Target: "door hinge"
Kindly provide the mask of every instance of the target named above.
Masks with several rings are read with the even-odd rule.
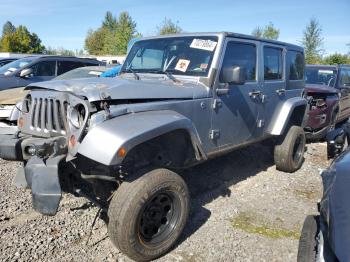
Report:
[[[209,136],[211,140],[215,140],[215,139],[219,138],[220,134],[220,131],[218,130],[210,130]]]

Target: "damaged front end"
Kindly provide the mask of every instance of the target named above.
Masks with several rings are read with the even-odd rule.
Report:
[[[40,213],[47,215],[55,215],[58,209],[62,194],[62,191],[85,196],[84,191],[89,192],[91,184],[82,179],[83,175],[79,171],[77,164],[83,166],[87,164],[80,161],[76,161],[79,144],[86,133],[90,114],[95,110],[91,104],[83,98],[66,92],[61,92],[46,90],[32,90],[24,99],[18,121],[18,127],[19,131],[14,135],[0,135],[0,157],[6,160],[23,162],[23,167],[18,170],[14,180],[15,185],[26,188],[30,188],[32,192],[32,196],[33,208]]]

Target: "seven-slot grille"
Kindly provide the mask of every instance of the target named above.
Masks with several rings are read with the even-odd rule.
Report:
[[[54,134],[61,135],[65,135],[67,131],[68,127],[67,122],[67,114],[68,102],[53,98],[32,98],[31,104],[31,108],[29,114],[30,129],[34,131]]]

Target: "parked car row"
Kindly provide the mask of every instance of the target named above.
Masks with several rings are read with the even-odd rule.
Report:
[[[334,69],[333,76],[323,75],[331,69],[318,69],[314,66],[304,68],[304,51],[300,46],[238,34],[221,32],[213,33],[180,34],[139,39],[132,45],[116,79],[92,78],[54,81],[36,82],[29,84],[25,90],[26,94],[18,110],[18,133],[0,135],[0,157],[7,160],[24,162],[15,176],[16,184],[32,190],[33,209],[45,215],[56,215],[63,192],[85,197],[100,207],[101,217],[106,220],[110,239],[119,250],[134,260],[145,261],[157,258],[170,250],[182,233],[189,216],[190,195],[185,180],[176,172],[244,146],[266,140],[273,142],[276,168],[285,172],[295,172],[303,166],[306,136],[322,138],[339,123],[347,119],[346,90],[348,82],[342,75],[347,70],[346,66]],[[16,61],[16,67],[5,65],[4,77],[29,78],[34,74],[33,61],[23,65]],[[61,63],[58,59],[52,65],[57,76]],[[305,78],[308,85],[305,89]]]

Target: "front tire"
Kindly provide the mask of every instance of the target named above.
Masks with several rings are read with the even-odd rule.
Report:
[[[306,142],[305,134],[303,128],[296,126],[291,126],[286,135],[280,144],[276,145],[274,151],[274,158],[276,166],[276,169],[280,170],[285,172],[292,173],[298,170],[302,166],[304,159],[305,146]]]
[[[190,200],[188,189],[183,179],[175,173],[166,169],[157,169],[145,174],[132,182],[123,182],[112,199],[108,212],[109,219],[108,230],[109,236],[114,245],[123,253],[132,259],[138,261],[148,261],[159,257],[167,252],[175,243],[181,234],[186,224],[189,212]]]

